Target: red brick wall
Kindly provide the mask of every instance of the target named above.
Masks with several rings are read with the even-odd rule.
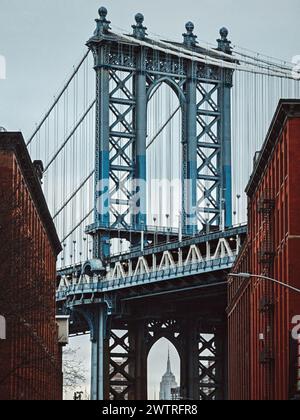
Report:
[[[228,299],[230,303],[228,309],[228,344],[229,348],[228,355],[229,360],[228,381],[229,383],[228,396],[230,400],[248,400],[250,397],[250,317],[251,291],[251,282],[236,278],[231,278],[228,290]],[[250,260],[249,245],[247,242],[243,248],[235,267],[234,273],[249,272],[250,268]],[[236,331],[240,331],[244,333],[236,335]]]
[[[229,392],[231,399],[267,399],[286,400],[295,392],[293,380],[295,361],[290,358],[291,332],[293,315],[300,315],[300,298],[297,294],[267,281],[252,280],[247,287],[239,288],[240,280],[233,280],[229,287]],[[248,262],[250,272],[254,274],[264,274],[300,288],[300,261],[298,252],[300,235],[300,118],[288,119],[280,135],[274,152],[269,161],[265,172],[253,196],[249,198],[249,227],[248,248],[244,257]],[[241,352],[239,343],[244,343],[243,352],[249,347],[249,363],[245,373],[240,370],[240,361],[233,357]],[[274,208],[270,211],[268,216],[260,211],[262,201],[266,196],[273,199]],[[273,244],[273,258],[269,259],[269,263],[262,263],[261,252],[271,247],[267,243]],[[241,260],[239,260],[234,271],[241,273]],[[250,322],[249,331],[245,331],[245,326]],[[263,333],[263,340],[258,337]],[[250,391],[244,393],[244,388]],[[241,318],[237,321],[238,313]]]
[[[25,399],[37,400],[39,399],[62,399],[62,383],[61,350],[58,345],[57,327],[55,320],[55,297],[56,257],[37,210],[36,205],[33,201],[17,161],[13,153],[0,152],[0,191],[2,195],[2,206],[5,210],[2,219],[5,223],[5,230],[1,233],[7,245],[0,252],[5,268],[2,272],[0,282],[1,293],[5,292],[7,299],[6,304],[0,300],[0,313],[6,316],[8,322],[7,329],[7,340],[0,342],[0,399],[20,400]]]

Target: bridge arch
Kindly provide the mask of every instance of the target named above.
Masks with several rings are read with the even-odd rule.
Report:
[[[178,99],[182,108],[185,103],[186,103],[186,98],[183,91],[180,87],[176,82],[176,81],[169,77],[165,76],[162,77],[157,79],[151,84],[151,85],[148,89],[147,94],[148,104],[153,91],[161,85],[166,84],[171,88],[178,98]]]
[[[183,93],[180,87],[171,79],[167,77],[163,77],[154,82],[148,93],[147,114],[147,150],[146,155],[147,165],[146,174],[147,184],[146,199],[148,210],[148,226],[177,228],[179,224],[179,214],[181,210],[182,186],[182,161],[183,151],[182,147],[183,131],[183,101],[185,101]]]
[[[162,332],[157,334],[152,340],[149,340],[147,350],[147,356],[148,358],[154,346],[156,346],[158,342],[162,341],[160,340],[165,340],[169,342],[176,350],[180,358],[181,358],[182,351],[182,347],[177,337],[179,337],[179,333],[178,335],[171,332],[165,332],[165,334],[162,330]]]

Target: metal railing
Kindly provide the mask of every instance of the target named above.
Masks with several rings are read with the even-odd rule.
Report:
[[[222,269],[230,269],[236,260],[236,252],[235,255],[226,257],[201,261],[196,263],[182,264],[164,268],[152,270],[147,273],[134,275],[134,274],[121,278],[109,280],[104,280],[97,277],[97,282],[93,276],[92,281],[82,283],[81,278],[73,277],[72,283],[63,290],[57,290],[57,300],[63,300],[71,295],[86,293],[104,292],[106,291],[147,284],[159,281],[167,280],[198,274],[209,271],[216,271]]]
[[[160,247],[163,247],[169,245],[173,245],[179,242],[178,238],[174,238],[169,240],[163,241],[159,241],[161,242],[155,244],[153,243],[144,245],[143,251],[147,251],[154,250]],[[110,254],[110,258],[112,258],[128,256],[129,260],[132,253],[142,252],[141,247],[137,246],[138,247],[132,247],[126,250],[121,250],[117,252]],[[210,230],[212,231],[203,231],[191,236],[184,237],[183,242],[193,239],[198,240],[196,239],[201,239],[208,235],[213,234],[221,233],[221,231]],[[74,269],[75,270],[80,268],[84,261],[80,261],[79,263],[73,264],[59,268],[58,271],[66,271]],[[232,230],[240,228],[245,228],[246,230],[247,225],[243,223],[240,223],[225,229],[224,232],[227,233]]]

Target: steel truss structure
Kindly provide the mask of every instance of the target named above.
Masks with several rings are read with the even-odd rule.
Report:
[[[103,266],[97,267],[95,260],[87,261],[84,265],[66,267],[58,273],[59,283],[57,291],[57,300],[63,300],[71,296],[85,296],[102,291],[114,291],[136,285],[141,286],[159,282],[166,282],[180,277],[181,279],[189,277],[193,274],[201,274],[208,273],[222,269],[229,270],[235,262],[246,233],[246,226],[235,227],[225,231],[217,232],[206,235],[202,235],[179,242],[175,242],[148,248],[142,251],[126,253],[122,255],[111,256],[110,267],[103,270]]]
[[[242,226],[187,239],[181,242],[170,243],[141,251],[112,257],[110,271],[105,273],[101,265],[97,266],[95,260],[89,261],[82,266],[65,268],[59,275],[60,280],[57,295],[58,305],[64,313],[70,313],[73,321],[71,329],[72,335],[90,330],[92,345],[92,399],[147,399],[147,358],[152,347],[160,338],[165,337],[175,346],[181,358],[181,393],[183,398],[194,399],[226,399],[226,381],[225,377],[226,363],[226,324],[225,319],[226,297],[226,275],[233,265],[246,235],[246,227]],[[131,269],[131,275],[126,274],[126,270]]]
[[[162,337],[169,339],[177,349],[181,360],[181,397],[187,399],[226,399],[226,325],[225,318],[226,296],[226,274],[233,264],[246,232],[245,227],[232,228],[231,157],[231,94],[233,70],[230,66],[217,65],[218,53],[222,52],[229,63],[236,63],[232,58],[228,31],[223,28],[216,53],[198,47],[192,22],[187,23],[182,44],[150,40],[147,36],[143,15],[137,14],[132,36],[119,35],[111,31],[106,8],[100,8],[96,31],[87,44],[93,54],[96,77],[96,122],[94,223],[85,229],[93,238],[93,259],[82,265],[66,268],[60,273],[57,299],[60,310],[72,314],[72,334],[90,332],[92,345],[91,399],[147,399],[147,358],[152,347]],[[147,218],[146,182],[147,164],[147,107],[152,96],[162,84],[168,85],[177,96],[181,112],[182,233],[152,229]],[[127,255],[111,256],[109,243],[117,236],[129,240],[131,247]],[[207,62],[193,59],[192,52],[208,55],[212,59]],[[178,48],[184,49],[187,54],[178,53]],[[199,234],[198,226],[206,228]]]
[[[208,325],[199,320],[197,321],[178,317],[176,318],[169,318],[133,320],[126,326],[118,326],[118,333],[111,332],[109,341],[110,361],[109,388],[109,398],[118,400],[129,399],[147,399],[147,359],[151,349],[158,340],[163,337],[168,339],[174,345],[178,352],[181,360],[181,397],[185,399],[204,400],[224,399],[225,380],[223,368],[224,362],[223,358],[225,341],[224,332],[225,324],[218,322],[213,325]],[[186,348],[191,349],[188,358]],[[190,379],[192,374],[192,382]]]
[[[147,394],[148,356],[153,346],[162,338],[168,339],[175,347],[178,352],[181,362],[180,370],[181,374],[180,392],[183,399],[192,400],[205,400],[226,399],[226,321],[224,309],[226,305],[226,287],[223,283],[216,285],[221,276],[224,282],[227,271],[220,270],[201,288],[196,287],[196,279],[189,279],[196,289],[179,293],[171,293],[167,287],[158,297],[153,293],[141,297],[139,289],[129,299],[127,294],[119,291],[116,300],[112,299],[112,293],[95,297],[92,304],[86,299],[69,301],[66,305],[72,309],[72,333],[91,331],[92,351],[92,399],[135,400],[147,400]],[[201,305],[201,310],[197,310],[197,305]],[[210,287],[210,283],[215,287]]]
[[[118,35],[110,31],[110,23],[106,18],[107,12],[102,7],[95,34],[87,43],[94,56],[96,76],[96,154],[95,171],[96,177],[95,200],[95,223],[86,230],[94,235],[94,253],[96,258],[109,258],[109,249],[110,229],[128,230],[130,228],[147,231],[146,202],[146,173],[147,105],[152,94],[159,86],[165,83],[173,90],[178,98],[182,115],[182,224],[184,233],[188,235],[196,233],[200,224],[232,226],[231,183],[231,91],[233,70],[219,66],[196,62],[191,58],[182,58],[171,51],[177,44],[169,43],[171,49],[155,48],[157,43],[147,38],[142,16],[137,14],[132,37]],[[182,47],[187,51],[204,52],[196,43],[196,37],[193,33],[193,25],[189,22]],[[232,61],[226,33],[222,37],[218,48],[228,53],[228,61]]]

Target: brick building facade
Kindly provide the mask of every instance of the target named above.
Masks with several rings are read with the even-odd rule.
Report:
[[[300,289],[300,260],[299,256],[300,240],[300,101],[292,100],[282,100],[279,104],[261,152],[257,155],[252,176],[246,190],[248,197],[248,238],[234,268],[234,273],[248,273],[268,276]],[[300,294],[274,283],[256,278],[249,280],[230,277],[228,290],[229,350],[229,398],[236,400],[286,400],[294,397],[297,393],[297,359],[298,343],[292,338],[293,320],[294,316],[300,315]]]
[[[32,164],[22,136],[18,133],[0,132],[0,262],[1,266],[0,281],[0,315],[6,318],[6,340],[0,340],[0,400],[58,400],[62,398],[62,384],[61,347],[58,342],[58,329],[55,317],[56,260],[61,246],[43,194],[40,182],[41,163]]]

